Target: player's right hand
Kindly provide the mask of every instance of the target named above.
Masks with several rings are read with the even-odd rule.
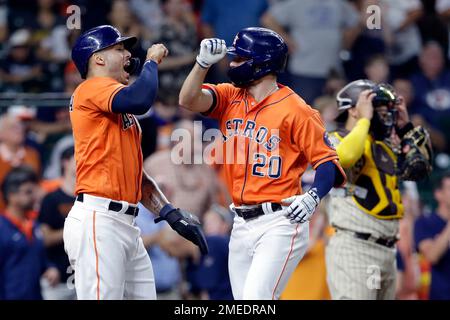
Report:
[[[282,200],[283,205],[289,205],[285,210],[285,216],[289,219],[292,224],[297,223],[304,223],[310,220],[312,216],[320,202],[320,199],[316,192],[315,187],[307,192],[301,195],[296,195]]]
[[[163,213],[161,212],[159,218],[155,219],[155,223],[165,220],[168,222],[172,229],[176,231],[179,235],[190,241],[199,247],[201,253],[204,255],[208,254],[208,246],[204,235],[202,229],[201,231],[200,223],[197,217],[186,211],[185,211],[171,207],[173,209]]]
[[[196,62],[203,68],[206,69],[219,61],[225,56],[227,52],[227,48],[224,40],[216,38],[208,38],[202,40],[200,44],[200,49],[199,53],[196,58]]]
[[[377,95],[371,90],[365,90],[360,93],[357,103],[355,107],[358,113],[358,119],[365,118],[369,120],[371,120],[373,116],[373,107],[372,102],[374,98]]]
[[[162,44],[153,44],[147,51],[146,61],[147,60],[152,60],[159,64],[162,62],[163,58],[167,56],[169,52],[167,48]]]

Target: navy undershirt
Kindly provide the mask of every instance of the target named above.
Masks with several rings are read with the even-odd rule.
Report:
[[[114,97],[112,103],[112,111],[115,113],[126,113],[139,115],[144,114],[149,110],[155,100],[158,88],[158,80],[157,63],[151,60],[144,63],[141,73],[134,83],[120,90]]]
[[[336,172],[337,168],[335,164],[331,161],[327,161],[319,165],[316,170],[315,175],[314,181],[311,187],[311,189],[315,188],[317,190],[316,192],[321,200],[331,189],[335,185]]]

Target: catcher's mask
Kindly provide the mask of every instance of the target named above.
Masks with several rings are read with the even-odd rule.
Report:
[[[372,102],[374,109],[374,114],[371,123],[371,130],[376,140],[383,140],[391,135],[392,131],[395,126],[397,118],[397,110],[398,98],[393,87],[388,84],[379,84],[373,89],[376,94]]]
[[[383,140],[388,137],[389,137],[396,123],[397,113],[396,105],[398,104],[398,99],[392,86],[388,84],[377,84],[372,81],[365,79],[364,79],[351,82],[338,92],[337,96],[338,110],[338,115],[337,120],[341,119],[342,120],[349,108],[355,107],[361,92],[365,90],[372,90],[376,95],[372,102],[374,109],[374,114],[371,123],[370,129],[373,135],[376,140]]]

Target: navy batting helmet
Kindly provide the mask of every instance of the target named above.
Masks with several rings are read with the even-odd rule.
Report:
[[[123,43],[126,49],[128,50],[136,43],[137,39],[136,37],[122,37],[119,31],[114,27],[110,25],[101,25],[91,29],[82,34],[77,40],[72,50],[72,58],[83,79],[85,79],[88,71],[88,62],[92,54],[99,51],[120,43]],[[138,61],[131,61],[133,65],[129,73],[131,73],[137,68],[136,63],[139,64]]]
[[[286,43],[280,35],[270,29],[255,27],[249,27],[238,32],[234,39],[233,45],[227,49],[229,55],[245,59],[245,62],[239,66],[230,68],[228,72],[228,75],[233,84],[239,87],[245,87],[253,81],[257,80],[270,73],[278,73],[284,71],[286,63],[288,49]]]

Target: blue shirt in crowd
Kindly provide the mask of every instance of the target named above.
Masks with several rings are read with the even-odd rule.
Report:
[[[206,236],[206,240],[208,244],[209,250],[208,255],[202,257],[200,262],[198,265],[191,262],[187,268],[187,279],[195,290],[207,290],[210,300],[233,300],[233,298],[228,270],[228,262],[229,246],[230,236]]]
[[[5,216],[0,216],[0,300],[42,300],[40,282],[41,276],[48,267],[45,249],[41,235],[37,225],[33,225],[33,236],[31,240],[23,233],[9,220]]]
[[[438,262],[431,266],[431,285],[429,297],[432,300],[450,300],[450,244],[446,251]],[[432,239],[443,231],[446,226],[447,222],[441,218],[438,214],[434,213],[428,216],[422,216],[418,218],[415,224],[414,232],[416,247],[418,248],[420,243],[424,240],[428,239]]]
[[[170,256],[157,245],[152,245],[147,251],[150,257],[152,264],[155,280],[156,292],[164,292],[173,289],[181,280],[181,274],[179,262],[176,258]],[[136,220],[136,224],[141,230],[141,235],[148,235],[156,233],[167,226],[167,222],[163,221],[157,224],[154,223],[155,216],[139,203],[139,214]]]
[[[427,78],[421,73],[416,74],[411,77],[411,81],[413,85],[415,98],[413,104],[411,112],[413,114],[420,114],[431,125],[445,134],[450,124],[450,71],[444,71],[438,78],[432,81]]]
[[[225,40],[227,46],[231,46],[235,35],[242,29],[246,27],[251,27],[260,26],[259,19],[268,7],[267,0],[230,0],[226,1],[218,0],[205,0],[202,10],[201,20],[212,27],[215,33],[215,37]]]

